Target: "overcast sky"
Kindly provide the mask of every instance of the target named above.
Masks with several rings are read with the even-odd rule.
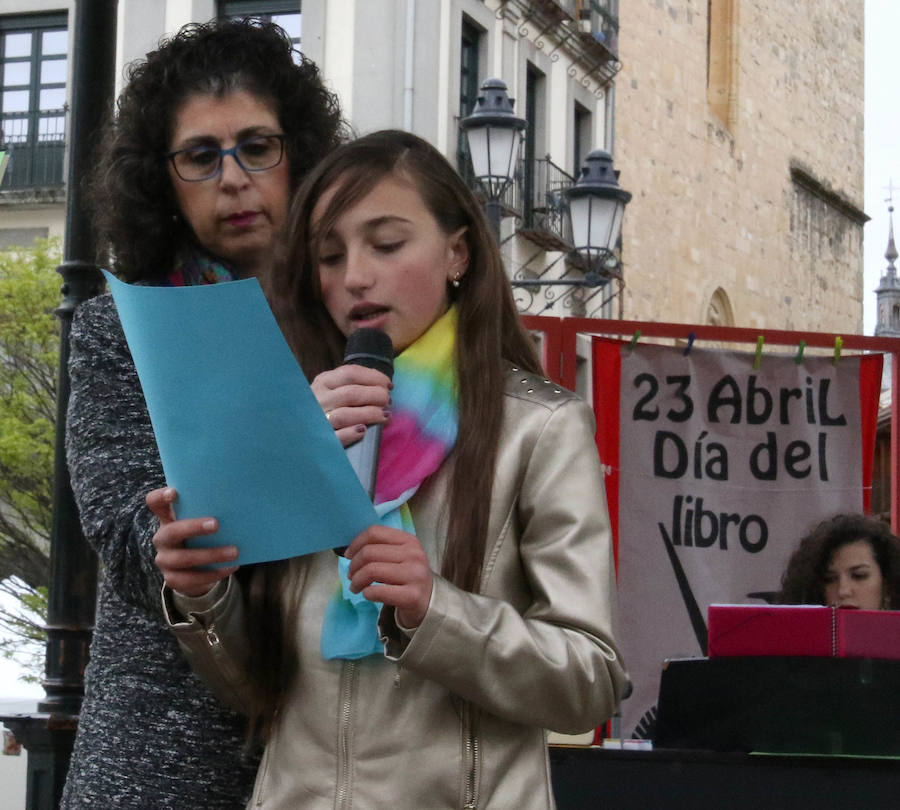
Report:
[[[38,685],[25,684],[18,680],[19,668],[14,662],[0,658],[0,702],[6,698],[25,697],[40,699],[44,697],[44,690]],[[0,592],[0,605],[9,606],[14,606],[13,601],[4,593]]]
[[[890,181],[898,188],[894,193],[895,207],[900,208],[900,82],[898,78],[900,55],[897,45],[897,34],[900,29],[900,2],[896,0],[865,0],[866,17],[865,54],[865,191],[864,210],[872,218],[864,227],[865,270],[864,275],[864,333],[873,334],[876,319],[874,291],[886,266],[885,253],[888,235],[887,188]]]

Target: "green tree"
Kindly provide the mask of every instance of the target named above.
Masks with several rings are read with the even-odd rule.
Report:
[[[60,299],[60,278],[55,270],[60,261],[60,248],[57,240],[38,240],[33,247],[0,251],[0,591],[7,597],[0,611],[0,654],[25,665],[27,680],[38,680],[43,669],[44,620],[49,579],[49,553],[52,507],[53,462],[56,412],[59,332],[54,310]]]

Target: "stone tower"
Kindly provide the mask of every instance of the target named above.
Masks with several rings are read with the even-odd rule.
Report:
[[[770,0],[631,0],[619,3],[621,72],[616,76],[614,157],[622,185],[634,194],[624,216],[622,256],[626,281],[623,318],[815,331],[824,323],[840,334],[862,334],[862,270],[863,202],[864,4],[858,0],[821,0],[815,3],[781,3]]]

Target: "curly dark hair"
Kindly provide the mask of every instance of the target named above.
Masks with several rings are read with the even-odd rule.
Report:
[[[789,561],[782,578],[782,586],[775,602],[782,604],[824,604],[824,578],[829,564],[836,550],[845,545],[861,540],[867,541],[870,545],[884,581],[890,609],[900,609],[900,539],[893,534],[887,524],[879,519],[857,514],[841,514],[821,522],[801,540]]]
[[[114,271],[126,281],[158,279],[171,271],[177,252],[192,239],[190,229],[180,216],[172,218],[178,211],[163,155],[168,151],[175,110],[189,96],[196,93],[222,95],[239,89],[273,102],[283,133],[290,166],[291,187],[295,189],[308,170],[345,138],[345,128],[336,97],[324,87],[317,66],[295,50],[287,34],[276,24],[261,19],[232,19],[188,24],[144,58],[130,64],[126,72],[127,85],[118,99],[115,117],[107,123],[88,188],[95,223],[104,254],[111,251]]]

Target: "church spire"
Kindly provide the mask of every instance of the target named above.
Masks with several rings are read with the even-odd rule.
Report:
[[[893,229],[893,219],[892,215],[894,209],[892,204],[888,205],[889,219],[889,234],[887,250],[884,255],[888,262],[886,274],[890,277],[896,278],[896,273],[895,262],[899,255],[895,245]]]
[[[889,232],[887,248],[884,255],[887,262],[887,267],[878,287],[875,291],[877,300],[877,321],[874,334],[881,336],[900,337],[900,279],[898,279],[895,263],[899,256],[895,242],[893,228],[893,186],[891,182],[888,187],[890,193],[887,199],[889,219]]]

